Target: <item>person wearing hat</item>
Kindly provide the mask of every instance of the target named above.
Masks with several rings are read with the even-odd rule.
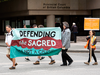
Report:
[[[76,43],[77,42],[77,38],[78,28],[76,25],[76,23],[73,23],[72,28],[71,26],[71,30],[74,36],[74,42]]]
[[[62,48],[62,60],[63,64],[60,66],[67,66],[67,60],[69,62],[68,66],[72,64],[73,61],[71,57],[67,54],[68,48],[70,48],[70,41],[71,31],[70,31],[68,22],[63,22],[63,30],[61,34]]]

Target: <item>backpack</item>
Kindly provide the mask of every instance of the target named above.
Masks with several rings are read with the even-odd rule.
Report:
[[[13,32],[11,30],[11,34],[13,37]]]
[[[13,33],[11,29],[11,34],[9,35],[13,36]],[[7,35],[8,37],[8,32]]]

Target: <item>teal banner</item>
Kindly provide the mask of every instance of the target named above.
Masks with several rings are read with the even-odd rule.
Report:
[[[61,37],[61,29],[58,27],[49,27],[47,28],[18,28],[13,30],[13,38],[10,49],[10,57],[13,58],[17,57],[30,56],[47,56],[58,55],[62,48]]]

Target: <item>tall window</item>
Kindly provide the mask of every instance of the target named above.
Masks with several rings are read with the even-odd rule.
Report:
[[[4,32],[6,32],[6,25],[10,25],[10,20],[5,20],[4,23],[5,21],[4,26]]]
[[[30,28],[30,20],[23,20],[23,24],[25,24],[27,28]]]

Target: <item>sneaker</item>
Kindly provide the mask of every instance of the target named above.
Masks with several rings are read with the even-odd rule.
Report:
[[[98,65],[98,62],[93,63],[95,64],[91,64],[94,65]]]
[[[30,59],[28,58],[24,58],[28,61],[30,61]]]
[[[48,64],[51,65],[55,63],[55,60],[50,60],[52,61]]]
[[[39,65],[41,63],[38,61],[34,62],[36,63],[32,63],[35,65]]]
[[[15,66],[19,65],[17,64],[16,62]]]
[[[13,66],[9,68],[10,70],[15,69],[15,66],[14,68]]]
[[[89,63],[88,62],[84,62],[84,64],[89,65]]]
[[[42,60],[46,57],[41,57],[40,61],[41,60]]]

